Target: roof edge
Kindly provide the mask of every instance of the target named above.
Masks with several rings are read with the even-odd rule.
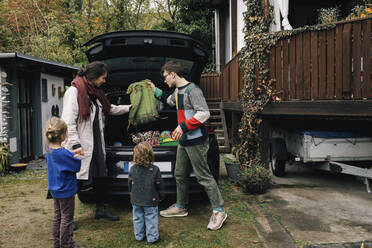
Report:
[[[66,68],[73,70],[78,70],[81,68],[61,63],[36,57],[20,53],[15,52],[13,53],[0,53],[0,59],[5,58],[3,59],[10,58],[18,58],[33,61],[45,64],[61,67]]]

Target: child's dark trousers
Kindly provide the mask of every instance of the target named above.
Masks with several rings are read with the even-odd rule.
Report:
[[[72,225],[74,216],[75,200],[75,196],[69,198],[59,199],[54,198],[54,215],[52,231],[53,233],[54,248],[71,248],[75,247],[75,243],[73,240],[73,227]]]

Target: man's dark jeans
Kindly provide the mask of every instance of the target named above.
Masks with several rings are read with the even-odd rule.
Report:
[[[189,200],[189,180],[190,173],[192,168],[196,177],[198,182],[203,186],[208,196],[210,201],[213,208],[222,206],[224,202],[218,186],[210,171],[207,161],[207,154],[209,147],[209,141],[210,140],[206,139],[203,144],[194,145],[190,146],[186,146],[178,145],[176,158],[175,175],[176,182],[177,186],[177,204],[187,205]]]

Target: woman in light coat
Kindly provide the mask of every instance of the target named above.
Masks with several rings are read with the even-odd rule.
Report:
[[[114,221],[120,218],[112,214],[107,208],[107,199],[105,196],[107,181],[107,170],[105,160],[105,148],[103,130],[102,112],[106,115],[121,115],[129,112],[131,105],[114,105],[110,103],[104,94],[103,90],[99,88],[106,81],[107,73],[107,69],[104,62],[96,61],[89,64],[85,70],[80,70],[68,89],[65,93],[63,101],[63,112],[61,118],[67,123],[68,129],[68,139],[63,145],[75,153],[80,155],[82,159],[81,169],[77,176],[80,191],[86,191],[91,190],[95,193],[96,207],[95,219],[104,218]]]

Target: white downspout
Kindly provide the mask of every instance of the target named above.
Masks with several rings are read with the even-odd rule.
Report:
[[[228,57],[226,61],[230,61],[232,58],[232,7],[231,9],[232,4],[232,0],[229,0],[229,41],[230,45],[228,51]]]
[[[214,11],[215,21],[215,55],[216,71],[219,72],[220,72],[221,67],[220,60],[220,22],[219,11],[217,10]]]

